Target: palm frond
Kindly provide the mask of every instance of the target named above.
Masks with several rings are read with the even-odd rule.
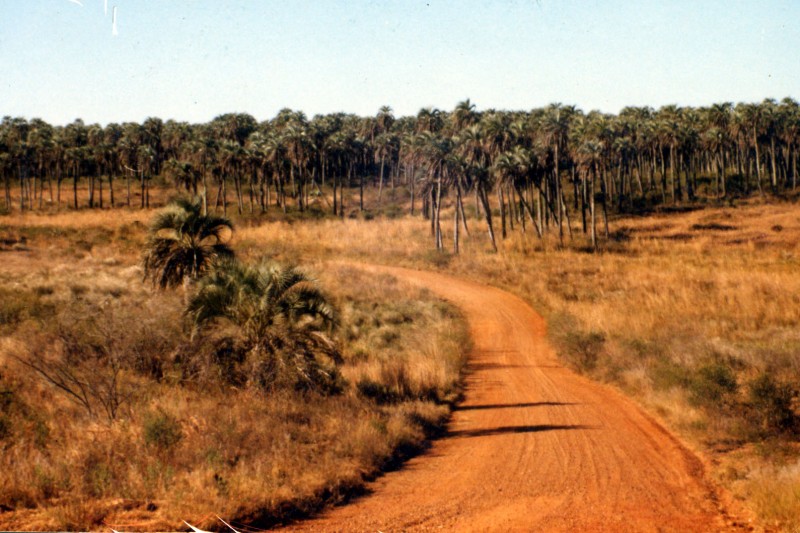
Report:
[[[234,251],[221,240],[224,229],[233,230],[232,223],[223,217],[202,215],[201,205],[198,200],[178,199],[155,216],[150,226],[148,241],[143,255],[144,277],[152,279],[154,285],[164,289],[180,285],[186,279],[198,279],[216,262],[223,259],[233,257]]]

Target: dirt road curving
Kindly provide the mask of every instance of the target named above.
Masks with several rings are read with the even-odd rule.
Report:
[[[464,310],[475,345],[468,368],[465,399],[454,413],[447,436],[435,442],[429,451],[409,461],[401,470],[387,474],[370,485],[369,494],[346,505],[331,510],[316,519],[293,525],[291,531],[395,531],[440,529],[454,531],[672,531],[689,532],[731,530],[730,520],[721,510],[712,487],[703,478],[703,464],[676,439],[615,390],[590,381],[562,367],[546,341],[544,320],[519,298],[500,290],[440,274],[387,267],[364,267],[386,272],[425,286]]]

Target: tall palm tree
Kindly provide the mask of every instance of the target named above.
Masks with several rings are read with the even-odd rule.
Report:
[[[453,124],[454,133],[458,133],[465,128],[477,123],[480,117],[476,110],[476,106],[468,99],[467,99],[458,103],[451,116],[451,120]]]
[[[202,215],[202,202],[195,200],[179,199],[158,214],[150,225],[149,236],[143,256],[144,277],[163,289],[183,284],[187,294],[190,285],[205,273],[217,261],[224,258],[232,258],[234,254],[232,250],[224,240],[224,233],[233,231],[233,226],[227,218],[211,215]]]

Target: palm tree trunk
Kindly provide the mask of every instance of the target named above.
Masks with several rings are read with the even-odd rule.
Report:
[[[141,197],[140,206],[143,209],[145,206],[146,192],[146,188],[144,172],[145,171],[141,171],[140,176]]]
[[[339,192],[340,197],[339,198],[339,216],[343,221],[345,214],[345,206],[344,195],[345,189],[344,184],[340,183]],[[341,182],[341,176],[340,179]]]
[[[498,185],[497,187],[497,191],[500,208],[501,222],[501,235],[504,240],[507,237],[506,224],[506,219],[505,204],[502,186]]]
[[[777,170],[776,166],[775,143],[775,137],[773,134],[771,137],[771,168],[772,172],[771,177],[771,184],[774,192],[777,186]]]
[[[95,176],[90,175],[88,185],[88,205],[90,209],[94,207],[94,196],[95,180]]]
[[[207,178],[206,165],[205,160],[203,164],[202,183],[202,195],[203,215],[206,216],[208,215],[208,210],[207,187]]]
[[[457,191],[457,207],[460,212],[460,216],[464,231],[467,236],[469,236],[469,231],[467,225],[467,218],[465,214],[463,202],[463,195],[462,195],[460,186],[459,184]]]
[[[581,206],[582,224],[582,229],[584,234],[588,233],[587,232],[587,220],[586,215],[587,207],[586,202],[587,188],[586,177],[584,172],[581,173],[585,175],[583,175],[581,181],[580,201]]]
[[[597,245],[597,241],[595,205],[595,181],[594,176],[597,171],[593,171],[590,176],[589,199],[589,204],[591,227],[591,237],[592,249],[596,251]]]
[[[379,183],[379,194],[378,201],[379,205],[380,205],[382,197],[382,191],[384,179],[384,170],[385,160],[384,156],[381,156],[380,172]]]
[[[506,195],[508,199],[507,201],[508,207],[508,216],[507,216],[509,223],[509,227],[511,231],[514,231],[514,222],[516,215],[514,210],[513,191],[510,186],[509,188],[508,186]]]
[[[17,168],[19,181],[20,199],[20,210],[24,212],[25,206],[25,196],[24,191],[25,193],[24,182],[24,177],[22,169],[21,164],[18,164]]]
[[[78,197],[77,190],[78,176],[79,172],[76,166],[74,173],[73,180],[73,191],[74,209],[78,210]]]
[[[542,203],[544,202],[544,198],[542,192],[537,187],[536,194],[536,213],[538,221],[538,225],[541,231],[542,237],[543,239],[546,228],[544,227],[546,215],[546,210],[542,209]]]
[[[113,167],[109,171],[108,175],[109,195],[109,199],[112,210],[115,206],[115,198],[113,184],[113,171],[114,171]]]
[[[333,200],[332,211],[334,216],[338,215],[338,210],[337,187],[337,180],[335,174],[332,179],[333,195]]]
[[[568,233],[571,241],[573,238],[572,230],[571,226],[571,222],[568,211],[567,205],[564,199],[563,192],[563,187],[560,194],[560,201],[562,212],[562,216],[566,218],[566,222]]]
[[[437,179],[436,202],[434,216],[435,221],[435,225],[436,245],[438,250],[443,250],[443,238],[441,228],[440,218],[441,210],[441,175],[437,175]]]
[[[412,217],[415,213],[415,181],[413,177],[413,166],[411,167],[410,176],[406,179],[409,183],[410,188],[411,204],[410,213]]]
[[[755,150],[756,167],[757,179],[757,183],[759,192],[763,197],[762,185],[761,166],[759,148],[759,146],[755,124],[753,127],[753,138]]]
[[[495,237],[492,220],[491,208],[489,204],[488,196],[483,186],[479,185],[478,187],[480,200],[482,204],[484,214],[487,226],[489,237],[494,251],[497,252],[498,250]]]
[[[606,189],[605,180],[601,178],[601,195],[602,202],[603,216],[605,228],[605,235],[607,239],[609,236],[609,232],[608,219],[607,208]]]
[[[227,217],[227,189],[226,184],[227,180],[225,176],[223,174],[222,179],[221,187],[222,189],[222,197],[223,211],[223,215]]]
[[[670,171],[671,187],[671,191],[672,203],[675,204],[677,203],[676,192],[676,185],[675,162],[675,149],[673,143],[670,146]]]
[[[459,250],[459,220],[461,211],[457,205],[454,210],[454,254],[458,256]],[[460,187],[456,184],[457,190],[457,203],[460,204]]]
[[[542,231],[533,212],[532,208],[530,204],[521,190],[517,187],[517,193],[519,197],[523,212],[522,217],[523,222],[526,211],[537,232],[537,236],[541,239],[543,236]]]
[[[364,210],[364,176],[363,171],[359,177],[359,208],[362,213]],[[352,173],[353,167],[352,161],[350,164],[350,173]],[[351,178],[352,180],[352,175]]]

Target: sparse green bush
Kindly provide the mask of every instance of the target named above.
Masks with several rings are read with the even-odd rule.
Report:
[[[695,405],[710,408],[719,408],[730,406],[734,400],[738,387],[735,375],[729,366],[720,361],[715,361],[699,368],[689,381],[689,399]]]
[[[164,451],[169,450],[179,443],[183,436],[179,421],[167,413],[162,411],[158,411],[149,415],[145,420],[143,426],[143,434],[145,443],[149,446],[152,446]]]
[[[12,326],[27,319],[37,319],[42,320],[51,317],[55,312],[55,308],[52,303],[47,302],[42,300],[42,295],[35,291],[14,289],[0,288],[0,327],[7,326]]]
[[[453,256],[449,252],[441,250],[427,250],[422,253],[421,259],[427,264],[437,269],[442,269],[448,266]]]
[[[102,497],[110,493],[114,487],[114,475],[111,467],[108,462],[107,458],[100,453],[93,450],[84,458],[83,465],[83,487],[86,494],[97,498]]]
[[[572,363],[581,371],[589,371],[594,370],[597,366],[598,360],[603,351],[606,339],[604,333],[593,331],[588,332],[576,331],[572,331],[567,334],[566,339],[568,351],[567,355]]]
[[[380,404],[395,403],[398,399],[389,389],[387,385],[366,377],[363,377],[356,382],[356,389],[361,396],[368,398]]]
[[[11,436],[11,423],[6,415],[0,415],[0,442],[5,440]]]
[[[651,373],[651,377],[654,387],[659,390],[666,390],[674,388],[688,388],[692,382],[691,370],[669,359],[661,359],[655,365]]]
[[[797,394],[797,390],[788,383],[782,383],[765,371],[749,384],[749,401],[756,413],[759,423],[764,430],[781,432],[794,429],[796,425],[796,416],[792,406],[792,400]]]

